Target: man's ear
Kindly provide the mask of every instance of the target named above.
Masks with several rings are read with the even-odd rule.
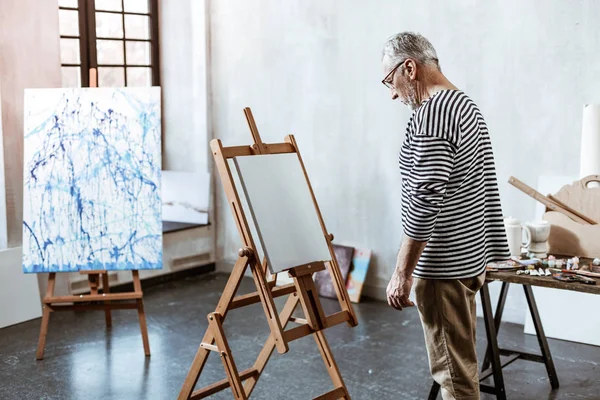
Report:
[[[417,70],[417,65],[415,61],[415,60],[409,58],[405,63],[405,69],[407,77],[409,80],[413,80],[416,78]]]

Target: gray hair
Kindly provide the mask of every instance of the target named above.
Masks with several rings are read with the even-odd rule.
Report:
[[[439,70],[441,70],[435,49],[429,40],[417,33],[411,32],[401,32],[389,38],[384,45],[382,53],[382,58],[386,56],[395,62],[399,62],[407,58],[411,58],[415,60],[419,63],[425,65],[433,66]]]

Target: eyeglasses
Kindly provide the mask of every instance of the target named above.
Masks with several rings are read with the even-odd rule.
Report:
[[[394,89],[393,83],[393,76],[398,67],[399,67],[407,60],[405,59],[396,65],[386,76],[382,81],[383,84],[390,89]]]

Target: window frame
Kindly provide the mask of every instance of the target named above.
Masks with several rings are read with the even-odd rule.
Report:
[[[160,73],[158,19],[159,15],[158,0],[148,0],[148,13],[132,12],[125,11],[124,0],[120,0],[122,11],[96,10],[95,5],[95,0],[78,0],[77,7],[58,6],[59,10],[78,11],[79,35],[60,35],[60,39],[79,39],[80,63],[61,63],[61,67],[80,67],[80,87],[90,87],[90,69],[106,67],[123,67],[124,86],[127,87],[127,68],[151,68],[151,86],[160,86]],[[111,14],[121,15],[123,27],[123,38],[96,37],[96,11]],[[123,64],[98,64],[97,57],[97,40],[121,41],[123,48]],[[125,15],[144,16],[149,18],[149,39],[132,39],[126,38]],[[126,45],[127,41],[150,43],[150,64],[127,64],[127,54]]]

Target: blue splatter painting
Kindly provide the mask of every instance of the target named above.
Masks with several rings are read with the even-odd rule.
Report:
[[[162,269],[161,176],[161,132],[160,87],[147,88],[30,89],[25,91],[24,182],[23,229],[23,270],[28,273],[51,272],[68,272],[84,270]]]

